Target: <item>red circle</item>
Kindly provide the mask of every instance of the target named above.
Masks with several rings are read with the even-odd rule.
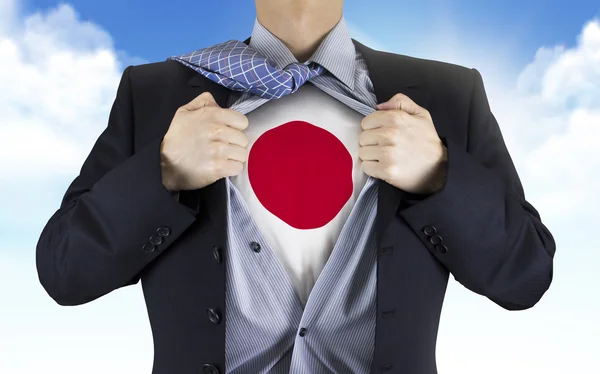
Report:
[[[352,170],[352,157],[344,145],[336,136],[324,129],[304,121],[291,121],[267,131],[256,140],[249,153],[248,164],[248,173],[250,185],[261,204],[270,212],[296,229],[312,229],[324,226],[334,218],[349,199],[353,191]]]

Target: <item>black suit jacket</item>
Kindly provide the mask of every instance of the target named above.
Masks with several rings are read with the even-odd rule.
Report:
[[[128,67],[124,70],[107,125],[64,196],[60,207],[44,227],[37,245],[37,268],[41,284],[59,305],[82,305],[123,286],[135,284],[141,280],[154,340],[154,374],[224,373],[225,309],[226,206],[224,178],[200,190],[182,191],[178,202],[161,182],[160,145],[176,109],[205,91],[211,92],[220,106],[225,108],[229,91],[179,63],[168,61]],[[537,303],[551,283],[555,241],[532,205],[525,200],[523,189],[497,123],[488,104],[481,75],[474,69],[374,50],[354,41],[366,61],[379,103],[403,92],[431,113],[437,132],[448,148],[448,176],[443,190],[430,196],[414,196],[379,180],[378,211],[375,225],[378,251],[377,278],[377,324],[372,373],[436,374],[435,351],[440,312],[450,272],[464,286],[509,310],[527,309]]]

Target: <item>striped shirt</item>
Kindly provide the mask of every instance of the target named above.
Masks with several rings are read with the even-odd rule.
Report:
[[[354,45],[348,33],[343,16],[338,23],[330,32],[310,58],[303,63],[307,65],[313,61],[326,68],[328,73],[312,78],[309,82],[353,109],[366,116],[374,111],[377,101],[372,83],[369,77],[366,64],[359,51],[355,49]],[[285,44],[269,31],[256,19],[249,46],[274,62],[278,68],[282,69],[291,63],[298,61]],[[229,95],[228,107],[245,114],[270,101],[247,92],[237,91],[231,91]]]
[[[376,249],[374,231],[377,201],[377,180],[369,177],[341,231],[325,267],[318,278],[305,306],[301,304],[294,288],[269,245],[255,223],[241,193],[227,177],[227,219],[226,292],[226,331],[225,364],[227,373],[368,373],[374,350],[376,311]],[[363,115],[368,115],[375,110],[376,101],[366,64],[354,47],[342,18],[323,41],[315,53],[304,63],[317,62],[326,68],[328,73],[312,79],[310,83]],[[281,68],[297,60],[285,45],[256,20],[249,45],[269,58]],[[231,91],[228,106],[245,114],[269,101],[251,94]]]

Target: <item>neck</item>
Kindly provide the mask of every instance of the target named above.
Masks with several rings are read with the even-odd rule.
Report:
[[[298,60],[300,62],[304,62],[309,59],[332,28],[338,23],[342,16],[342,9],[343,1],[331,0],[255,0],[257,17],[259,22],[286,45]]]

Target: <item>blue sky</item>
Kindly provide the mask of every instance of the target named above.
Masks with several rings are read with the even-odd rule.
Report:
[[[477,68],[483,75],[489,100],[524,186],[526,197],[538,210],[557,241],[554,281],[546,296],[532,309],[520,312],[505,311],[488,300],[465,289],[451,278],[442,313],[437,351],[440,374],[560,374],[589,373],[599,366],[600,311],[600,245],[594,238],[594,228],[600,224],[600,161],[597,150],[600,139],[600,5],[599,1],[430,1],[346,1],[344,14],[352,36],[367,45],[392,52],[441,60]],[[126,287],[80,307],[58,307],[39,285],[35,268],[35,246],[41,230],[58,207],[66,189],[78,173],[95,140],[104,129],[122,70],[130,64],[164,60],[169,56],[233,39],[249,37],[255,16],[253,1],[118,0],[57,2],[49,0],[0,0],[0,130],[5,140],[0,147],[0,295],[0,373],[149,373],[152,362],[152,339],[140,286]],[[216,15],[232,10],[225,29]]]
[[[395,52],[402,53],[402,47],[427,42],[438,35],[447,33],[449,26],[456,37],[470,39],[475,35],[486,42],[498,41],[504,46],[509,40],[515,63],[520,65],[528,61],[539,46],[560,43],[573,44],[582,24],[594,16],[600,15],[600,2],[591,0],[531,0],[525,1],[511,0],[497,1],[419,0],[376,0],[372,1],[345,1],[345,16],[348,21],[366,30],[384,45],[394,47]],[[229,39],[244,39],[249,36],[255,15],[254,1],[248,0],[193,1],[187,0],[108,0],[99,1],[75,0],[69,2],[79,13],[82,20],[89,21],[100,25],[114,37],[115,47],[148,61],[159,61],[171,55],[213,44]],[[59,2],[51,0],[26,0],[23,12],[53,8]],[[222,17],[228,19],[226,28],[221,23]]]

